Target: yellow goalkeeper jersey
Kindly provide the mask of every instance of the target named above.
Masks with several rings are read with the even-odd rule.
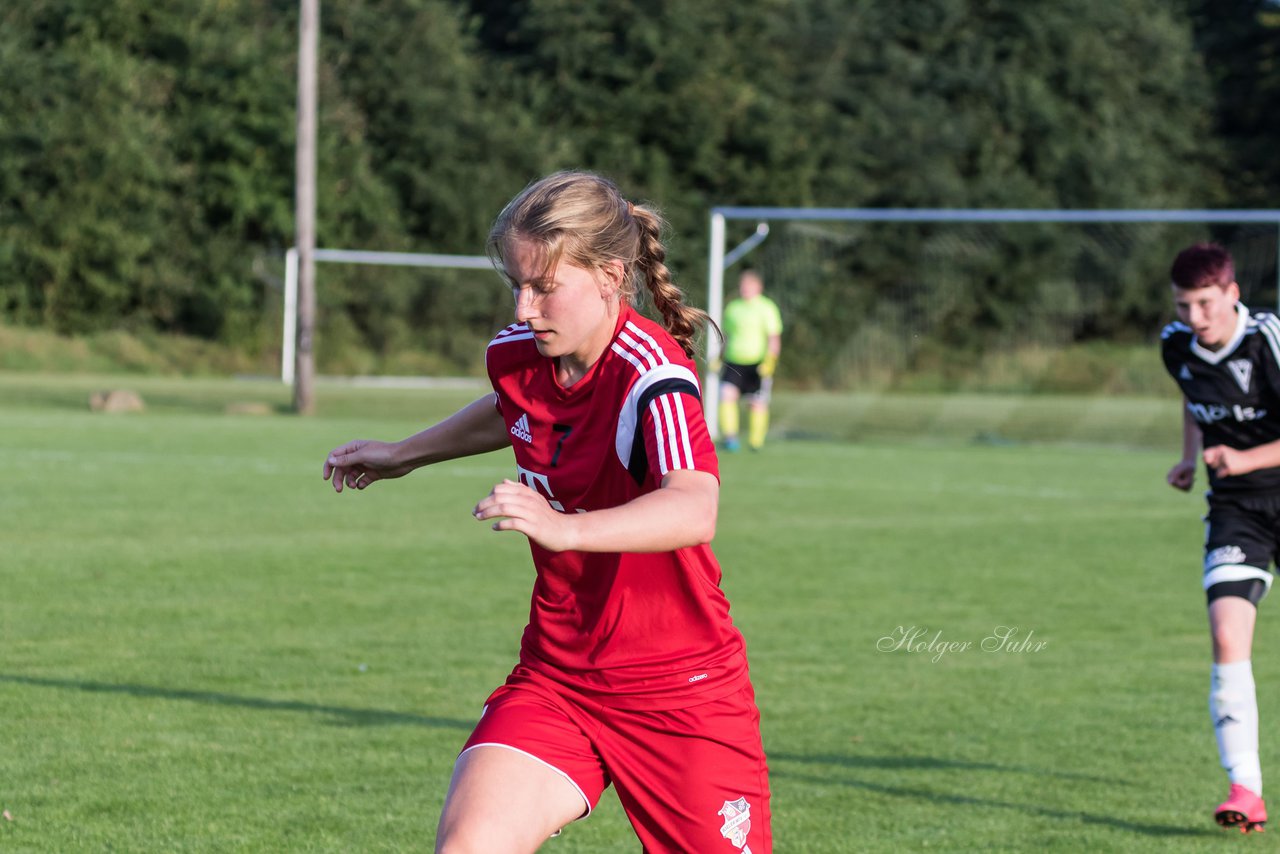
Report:
[[[761,295],[748,300],[734,299],[724,309],[722,320],[726,341],[723,358],[727,362],[744,365],[754,365],[763,361],[768,352],[768,340],[770,336],[782,334],[782,323],[779,311],[775,303],[766,296]]]

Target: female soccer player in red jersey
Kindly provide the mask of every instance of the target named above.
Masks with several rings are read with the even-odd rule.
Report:
[[[437,852],[532,852],[564,825],[587,815],[612,783],[635,830],[648,852],[714,852],[764,854],[772,850],[767,771],[742,637],[732,623],[712,550],[719,490],[717,460],[700,408],[692,339],[706,315],[684,304],[667,271],[658,213],[627,201],[610,181],[584,172],[561,172],[534,182],[505,207],[490,230],[489,251],[515,296],[516,320],[487,346],[487,367],[494,391],[427,430],[393,444],[358,439],[332,450],[323,471],[338,492],[406,474],[421,466],[510,446],[515,451],[516,477],[498,484],[474,507],[475,518],[527,536],[537,573],[518,665],[492,695],[456,763],[437,832]],[[659,326],[633,308],[638,287],[646,288],[663,320]]]

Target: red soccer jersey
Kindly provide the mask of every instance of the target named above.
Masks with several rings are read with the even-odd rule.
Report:
[[[674,469],[696,469],[718,476],[717,460],[700,407],[698,381],[693,363],[663,328],[624,306],[609,348],[584,377],[568,389],[557,382],[555,361],[539,354],[526,324],[512,324],[496,336],[487,349],[488,372],[514,448],[520,482],[540,492],[557,511],[571,513],[616,507],[658,488],[664,476]],[[656,553],[552,552],[530,542],[536,572],[529,622],[522,639],[520,663],[613,708],[673,708],[720,697],[742,687],[747,677],[743,639],[730,620],[728,601],[719,587],[721,571],[709,545]]]

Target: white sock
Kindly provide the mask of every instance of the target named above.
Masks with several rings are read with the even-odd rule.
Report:
[[[1262,781],[1258,743],[1258,716],[1255,685],[1250,660],[1213,665],[1209,701],[1209,709],[1216,733],[1221,763],[1228,772],[1231,782],[1240,784],[1262,795]]]

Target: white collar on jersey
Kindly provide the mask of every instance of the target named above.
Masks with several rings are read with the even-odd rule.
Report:
[[[1241,302],[1237,302],[1236,306],[1237,318],[1236,330],[1230,339],[1222,347],[1215,351],[1208,350],[1200,345],[1198,339],[1192,338],[1191,351],[1205,362],[1216,365],[1223,360],[1236,349],[1244,337],[1250,316],[1247,307]]]

